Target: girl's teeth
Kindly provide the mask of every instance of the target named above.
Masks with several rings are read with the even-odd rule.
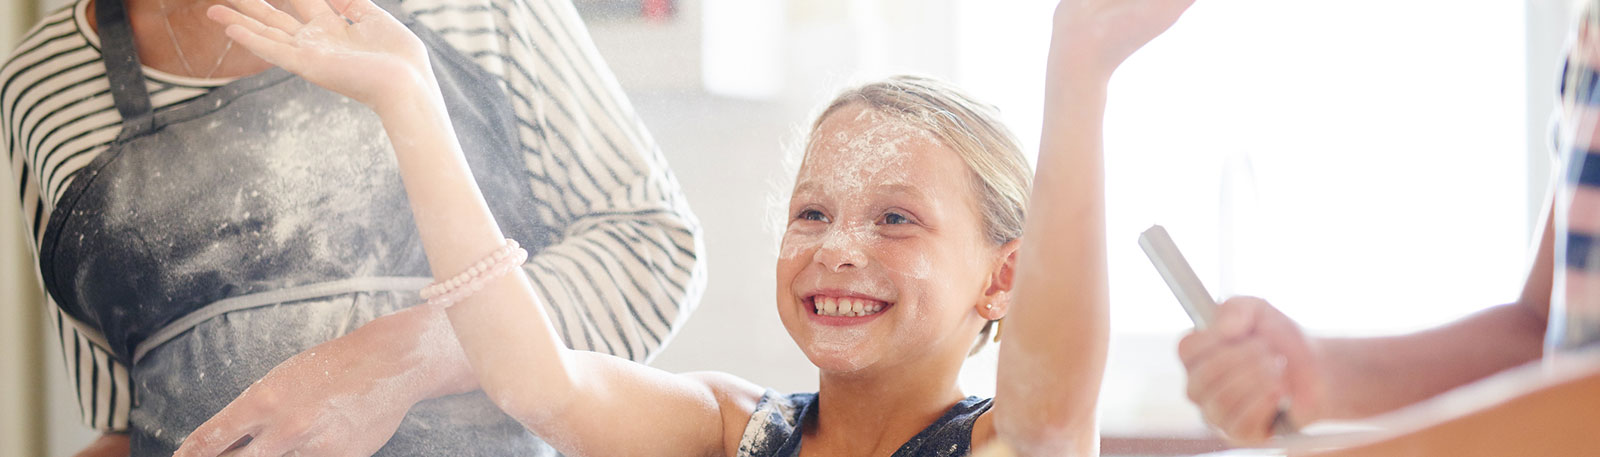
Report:
[[[874,301],[850,298],[816,297],[814,303],[816,314],[830,316],[857,317],[871,315],[883,310],[884,304]]]

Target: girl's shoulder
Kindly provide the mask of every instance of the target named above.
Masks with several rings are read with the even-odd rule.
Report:
[[[717,401],[723,424],[724,451],[726,455],[749,455],[744,453],[743,444],[747,430],[757,422],[756,417],[763,415],[762,410],[774,408],[773,399],[778,396],[777,392],[770,389],[763,388],[745,379],[724,372],[695,372],[682,375],[703,383],[711,392]]]

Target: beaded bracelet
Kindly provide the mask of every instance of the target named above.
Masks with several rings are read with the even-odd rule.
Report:
[[[520,248],[515,240],[507,239],[504,245],[461,273],[447,280],[436,282],[422,289],[419,295],[431,305],[446,307],[470,296],[483,288],[490,282],[516,269],[527,259],[528,254],[526,250]]]

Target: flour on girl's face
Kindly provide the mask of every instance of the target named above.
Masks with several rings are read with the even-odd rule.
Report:
[[[875,110],[864,109],[853,119],[856,125],[867,125],[857,133],[842,131],[835,132],[831,137],[817,138],[811,146],[802,165],[802,179],[816,180],[826,195],[864,197],[864,189],[873,184],[894,184],[907,182],[905,166],[915,153],[906,147],[914,140],[937,144],[937,140],[926,130],[898,117],[884,115]],[[817,170],[816,164],[822,155],[832,155],[837,157],[832,166],[825,170]],[[818,173],[814,176],[804,176],[808,171]]]
[[[908,180],[906,166],[916,153],[906,146],[915,141],[938,144],[933,135],[905,120],[870,109],[862,109],[852,120],[857,125],[867,125],[858,132],[837,131],[833,135],[814,138],[802,163],[793,198],[826,199],[836,213],[864,206],[873,198],[868,191],[873,185],[916,185]],[[836,225],[820,237],[792,237],[793,233],[786,233],[781,247],[780,258],[789,259],[817,247],[840,249],[874,241],[872,219],[846,219],[843,215],[835,214]]]
[[[801,166],[790,204],[790,222],[782,240],[778,272],[780,313],[794,338],[815,364],[826,371],[851,372],[867,367],[901,351],[897,346],[913,346],[939,332],[935,314],[943,314],[945,285],[936,284],[932,249],[946,247],[932,231],[940,214],[963,208],[960,202],[970,192],[964,182],[965,165],[916,119],[882,113],[865,107],[845,107],[830,115],[814,133]],[[883,300],[892,305],[883,317],[862,324],[841,326],[810,323],[804,296],[817,290],[840,290]],[[883,219],[891,212],[916,220],[917,224],[891,225]],[[815,210],[824,218],[799,217]]]

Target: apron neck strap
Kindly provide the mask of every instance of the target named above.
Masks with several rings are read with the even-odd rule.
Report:
[[[125,0],[96,0],[96,17],[103,58],[115,105],[122,117],[122,131],[120,137],[130,137],[148,132],[153,126],[153,111],[126,8]]]

